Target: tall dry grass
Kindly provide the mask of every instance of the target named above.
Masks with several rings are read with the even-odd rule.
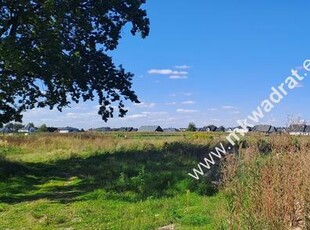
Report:
[[[310,137],[271,136],[267,138],[257,137],[249,141],[249,147],[241,150],[239,155],[229,156],[224,164],[223,171],[223,189],[226,195],[227,201],[228,216],[227,229],[277,229],[281,230],[290,229],[310,229],[310,148]],[[264,148],[272,150],[270,153],[262,152]]]
[[[80,134],[40,134],[25,136],[24,135],[0,136],[0,155],[4,156],[7,160],[10,160],[26,162],[39,162],[50,161],[69,158],[78,156],[83,157],[87,157],[94,155],[107,153],[112,154],[115,152],[124,152],[132,150],[138,151],[153,148],[157,148],[163,146],[165,142],[171,142],[175,140],[173,137],[168,139],[160,138],[155,138],[149,139],[147,135],[145,137],[136,135],[124,134],[126,133],[109,135],[97,133],[82,133]]]
[[[8,160],[28,162],[40,162],[64,159],[77,156],[83,156],[87,157],[99,154],[132,151],[130,150],[138,151],[149,150],[150,148],[157,149],[163,148],[168,143],[178,142],[183,143],[188,143],[201,146],[213,146],[220,142],[223,134],[195,133],[179,133],[175,134],[157,133],[97,133],[93,132],[91,133],[65,134],[47,133],[49,134],[40,133],[28,136],[22,135],[0,135],[0,155]]]

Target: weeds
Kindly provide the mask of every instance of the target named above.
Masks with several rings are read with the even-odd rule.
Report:
[[[210,151],[221,139],[221,134],[211,134],[184,133],[177,135],[168,135],[116,134],[107,135],[86,133],[75,135],[55,135],[1,136],[0,147],[0,228],[7,229],[33,228],[44,229],[62,229],[66,228],[83,229],[153,229],[174,223],[177,229],[251,229],[255,230],[270,229],[310,229],[310,137],[293,137],[286,135],[276,135],[270,136],[250,135],[240,140],[232,154],[225,155],[221,167],[216,167],[200,181],[193,180],[187,176],[188,171]],[[218,179],[219,174],[221,179],[220,187],[214,186],[214,180]]]
[[[299,227],[301,229],[310,229],[309,220],[309,199],[310,195],[309,191],[310,179],[310,156],[309,151],[291,151],[283,152],[283,144],[279,138],[275,138],[271,143],[264,140],[258,140],[257,144],[258,148],[255,145],[242,152],[243,157],[239,158],[233,157],[230,161],[226,162],[223,172],[225,183],[223,187],[227,196],[229,216],[228,224],[230,229],[292,229]],[[294,138],[290,143],[291,147],[286,149],[297,150],[304,149],[299,139]],[[268,156],[260,155],[266,153],[272,153]]]

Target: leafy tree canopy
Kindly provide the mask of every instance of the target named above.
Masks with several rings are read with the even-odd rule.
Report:
[[[38,129],[38,132],[47,132],[48,130],[47,126],[45,125],[47,124],[45,124],[41,125]]]
[[[114,113],[113,104],[118,106],[119,116],[124,116],[127,111],[124,107],[124,101],[129,100],[136,103],[140,102],[132,88],[133,73],[128,72],[121,66],[115,66],[112,59],[107,53],[117,48],[122,30],[126,24],[130,24],[132,36],[140,33],[143,39],[149,34],[149,20],[145,11],[142,7],[145,1],[143,0],[13,0],[2,0],[0,4],[0,117],[0,123],[7,123],[14,120],[22,121],[22,112],[28,109],[48,107],[52,110],[55,106],[60,111],[72,102],[86,101],[98,99],[100,107],[98,112],[106,122]]]
[[[195,124],[191,122],[192,123],[189,123],[187,130],[188,131],[193,132],[197,131],[196,125]]]
[[[5,128],[7,128],[15,132],[16,132],[20,129],[24,127],[24,125],[20,123],[9,123],[5,125]]]

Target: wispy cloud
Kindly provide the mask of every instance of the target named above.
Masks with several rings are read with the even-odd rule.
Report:
[[[182,104],[187,105],[194,104],[197,102],[189,100],[187,101],[183,101]]]
[[[133,104],[137,107],[142,108],[152,108],[156,106],[156,103],[148,103],[142,102],[141,103],[137,103]]]
[[[178,66],[179,65],[175,66],[175,68],[180,69],[190,69],[191,67],[187,65],[182,65]]]
[[[198,110],[184,109],[177,109],[176,111],[179,113],[195,113],[200,112]]]
[[[188,97],[194,95],[191,93],[185,93],[184,95]]]
[[[172,75],[168,77],[171,79],[186,79],[189,77],[186,76],[176,75]]]
[[[138,120],[144,118],[158,118],[162,116],[166,116],[167,114],[168,113],[163,111],[157,112],[150,112],[146,111],[141,113],[125,116],[127,117],[121,118],[124,120]]]
[[[71,116],[69,117],[76,116],[76,113],[68,112],[70,113],[66,113],[66,116]]]
[[[132,114],[134,115],[129,115],[124,118],[125,119],[131,120],[140,119],[146,117],[146,115],[144,114]]]
[[[189,73],[185,71],[176,71],[169,69],[152,69],[147,72],[150,74],[165,75],[186,75]]]
[[[165,104],[170,106],[178,104],[175,102],[167,102],[169,103],[165,103]]]
[[[143,112],[141,113],[149,116],[158,116],[167,115],[168,113],[164,111],[160,111],[158,112]]]
[[[230,105],[229,105],[222,106],[222,109],[232,110],[237,108],[235,107]]]
[[[165,75],[169,76],[169,79],[176,80],[183,79],[187,79],[189,73],[186,71],[183,70],[188,69],[189,69],[189,66],[183,65],[185,66],[176,66],[177,69],[179,69],[180,70],[167,69],[150,69],[148,72],[148,74],[153,75]]]

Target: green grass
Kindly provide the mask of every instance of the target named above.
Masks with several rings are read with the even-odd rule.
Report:
[[[122,201],[115,197],[108,195],[102,190],[98,190],[79,197],[74,202],[64,203],[55,202],[48,199],[42,199],[9,205],[4,204],[0,206],[1,223],[0,228],[3,229],[9,228],[18,229],[25,227],[33,229],[63,229],[67,228],[80,229],[155,229],[159,227],[173,223],[180,229],[217,229],[215,221],[217,208],[221,201],[220,197],[212,198],[202,197],[191,193],[176,196],[172,198],[151,199],[135,202]]]
[[[121,133],[112,135],[74,136],[69,135],[55,136],[4,137],[0,145],[0,192],[0,229],[139,229],[153,229],[173,223],[177,229],[220,229],[225,219],[224,213],[225,201],[224,196],[213,188],[208,180],[198,182],[191,179],[186,173],[208,152],[212,141],[217,138],[193,134],[164,136],[159,134],[156,138],[140,134],[125,136]],[[203,144],[195,143],[198,138]]]

